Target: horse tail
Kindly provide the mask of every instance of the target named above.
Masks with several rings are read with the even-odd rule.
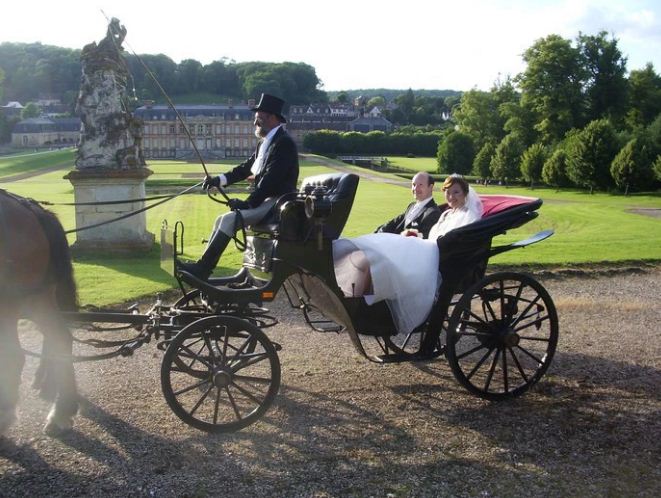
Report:
[[[78,308],[78,301],[76,285],[73,275],[73,267],[71,254],[65,231],[56,216],[50,211],[43,209],[39,216],[41,224],[48,239],[50,246],[50,253],[49,272],[56,285],[56,298],[59,308],[64,311],[76,311]]]

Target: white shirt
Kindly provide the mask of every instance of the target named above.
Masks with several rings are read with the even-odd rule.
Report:
[[[420,214],[428,203],[432,200],[432,196],[428,197],[428,198],[421,201],[417,201],[415,205],[411,208],[405,216],[405,225],[408,225],[416,219]]]
[[[268,149],[272,140],[274,136],[282,125],[279,125],[274,128],[264,137],[260,146],[258,152],[257,156],[251,168],[252,175],[257,175],[264,169],[264,164]],[[227,182],[225,174],[219,175],[221,182],[221,186],[226,186]]]

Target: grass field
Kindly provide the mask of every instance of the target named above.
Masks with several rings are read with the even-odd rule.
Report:
[[[426,171],[431,173],[435,173],[438,167],[436,158],[422,157],[417,157],[413,158],[398,156],[388,156],[387,158],[390,164],[391,165],[399,168],[403,168],[412,171],[410,172]]]
[[[542,229],[552,228],[556,232],[553,237],[537,245],[503,254],[494,258],[491,264],[524,265],[565,265],[610,262],[661,260],[661,219],[630,212],[634,208],[661,208],[660,194],[623,196],[599,193],[592,195],[578,191],[557,192],[551,189],[489,187],[476,187],[481,194],[507,194],[540,197],[545,201],[537,220],[494,240],[494,245],[522,239]],[[75,269],[82,303],[103,304],[118,302],[166,290],[173,286],[173,278],[159,267],[159,248],[155,247],[148,255],[137,257],[121,257],[110,253],[75,257]],[[200,193],[180,197],[147,212],[148,230],[158,235],[162,221],[182,220],[186,227],[186,257],[196,258],[203,249],[202,239],[206,237],[215,217],[226,209]],[[344,232],[344,236],[355,236],[373,231],[375,227],[401,212],[412,198],[408,188],[364,180],[360,184],[352,212]],[[38,175],[18,182],[3,182],[0,176],[0,187],[21,195],[52,202],[72,202],[73,189],[70,183],[62,178],[67,169]],[[148,192],[154,192],[166,187],[171,191],[182,190],[202,179],[203,173],[200,164],[169,161],[151,161],[148,166],[154,173],[147,182]],[[35,170],[72,159],[70,151],[58,151],[46,155],[22,156],[26,170]],[[240,264],[241,254],[231,246],[221,261],[220,273],[234,272]],[[74,228],[74,208],[65,206],[51,208],[57,213],[66,229]],[[332,171],[312,161],[302,161],[300,178]],[[9,170],[16,174],[19,155],[0,159],[0,175]],[[211,174],[227,170],[228,164],[208,164]],[[442,202],[441,192],[435,192],[436,201]],[[417,164],[415,170],[423,169]],[[240,189],[235,195],[241,197]]]
[[[63,150],[19,154],[8,156],[0,157],[0,183],[4,177],[13,176],[13,175],[35,171],[45,168],[61,166],[73,167],[74,161],[74,149],[61,149]]]

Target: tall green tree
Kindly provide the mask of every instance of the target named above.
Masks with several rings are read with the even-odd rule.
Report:
[[[589,188],[592,193],[593,188],[607,189],[613,185],[613,180],[610,173],[610,165],[619,149],[618,139],[614,128],[610,121],[603,119],[592,121],[582,130],[572,137],[567,146],[568,161],[567,173],[570,179],[578,186]]]
[[[523,154],[520,167],[523,178],[530,183],[531,188],[541,180],[544,164],[547,158],[547,153],[545,148],[541,143],[536,143],[527,148]]]
[[[586,88],[587,99],[586,106],[587,120],[590,121],[602,118],[608,118],[614,123],[620,123],[626,113],[627,86],[626,69],[627,59],[622,54],[618,47],[618,40],[614,38],[609,39],[606,32],[602,31],[597,35],[590,35],[578,34],[578,45],[583,59],[583,63],[587,73]]]
[[[491,176],[504,182],[513,181],[519,178],[521,173],[520,170],[521,158],[525,148],[524,144],[520,137],[516,134],[508,134],[497,146],[495,152],[490,164]]]
[[[473,164],[472,173],[477,176],[483,179],[488,179],[492,177],[490,167],[492,159],[495,154],[496,147],[493,142],[486,142],[478,152],[475,157]]]
[[[446,136],[444,140],[439,143],[437,157],[438,169],[439,173],[449,174],[454,173],[465,175],[470,173],[475,155],[475,151],[472,138],[468,134],[457,131],[453,131]]]
[[[567,175],[567,154],[563,147],[557,147],[548,159],[544,163],[542,171],[542,181],[548,185],[558,188],[565,187],[570,185],[570,181]]]
[[[661,77],[656,73],[652,64],[648,63],[643,70],[632,70],[629,77],[629,109],[627,117],[627,122],[632,129],[638,126],[645,126],[652,122],[661,112]]]
[[[523,58],[527,65],[526,70],[516,78],[522,91],[521,101],[523,105],[532,110],[536,115],[535,129],[540,133],[542,142],[548,144],[559,142],[567,131],[575,127],[580,127],[583,121],[584,101],[582,93],[585,70],[583,66],[580,51],[571,45],[571,41],[556,35],[551,35],[538,40],[524,52]]]
[[[648,139],[642,133],[628,142],[618,153],[613,160],[610,169],[611,174],[617,186],[627,194],[631,190],[644,190],[650,188],[654,179],[652,148]]]

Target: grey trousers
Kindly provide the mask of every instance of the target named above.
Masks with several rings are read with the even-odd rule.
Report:
[[[250,209],[240,210],[243,219],[244,225],[248,226],[257,223],[266,217],[276,202],[278,198],[268,198],[258,207]],[[237,217],[236,212],[231,211],[217,217],[214,224],[213,230],[209,239],[210,241],[216,231],[221,231],[228,236],[232,237],[236,231]]]

